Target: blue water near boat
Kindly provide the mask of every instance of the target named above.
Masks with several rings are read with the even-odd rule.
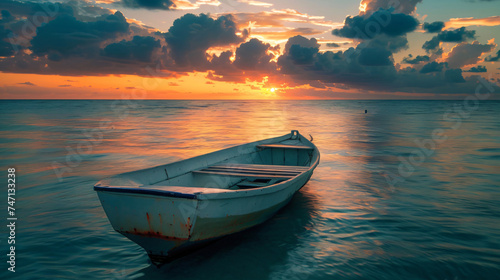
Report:
[[[16,273],[7,272],[8,227],[0,228],[3,267],[0,279],[157,279],[498,279],[500,267],[500,102],[486,101],[464,107],[463,101],[0,101],[0,179],[7,184],[7,168],[16,167]],[[191,255],[159,268],[152,265],[142,248],[113,231],[92,188],[94,183],[107,176],[175,161],[232,146],[288,133],[293,128],[304,134],[311,134],[321,153],[321,162],[310,181],[281,212],[263,225],[218,241]],[[7,192],[5,187],[1,204],[6,224]]]

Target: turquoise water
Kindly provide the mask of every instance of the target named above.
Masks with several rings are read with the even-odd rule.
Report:
[[[0,116],[0,178],[7,186],[7,168],[16,167],[16,273],[7,271],[8,229],[2,226],[0,244],[3,254],[1,279],[151,279],[498,279],[500,266],[500,102],[488,101],[464,109],[460,101],[123,101],[0,101]],[[281,212],[263,225],[218,241],[191,255],[159,268],[152,265],[143,249],[112,230],[92,187],[95,182],[110,175],[167,163],[235,145],[288,133],[293,128],[305,135],[311,134],[321,153],[321,162],[310,181]],[[2,218],[7,225],[7,192],[5,187],[1,200]],[[463,110],[462,114],[446,114],[455,104]],[[441,140],[430,140],[435,132],[440,132]]]

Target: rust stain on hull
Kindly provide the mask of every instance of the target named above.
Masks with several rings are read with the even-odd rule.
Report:
[[[146,215],[149,228],[149,232],[153,232],[153,233],[155,232],[154,228],[153,228],[151,223],[151,219],[148,212],[146,212]],[[156,232],[159,234],[160,234],[160,232]]]

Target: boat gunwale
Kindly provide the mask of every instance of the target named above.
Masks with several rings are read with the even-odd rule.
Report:
[[[169,197],[180,198],[193,199],[197,199],[196,194],[183,193],[170,191],[161,190],[148,188],[126,187],[114,186],[109,187],[107,186],[97,186],[98,185],[94,186],[94,191],[112,192],[128,194],[141,194],[157,196]]]

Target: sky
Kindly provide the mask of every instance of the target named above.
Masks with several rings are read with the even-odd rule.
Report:
[[[500,38],[500,0],[319,0],[315,1],[297,0],[135,0],[25,1],[1,0],[0,8],[0,99],[320,99],[460,99],[474,93],[481,81],[488,80],[498,93],[500,83],[500,49],[497,42]],[[491,98],[500,99],[497,93]]]

